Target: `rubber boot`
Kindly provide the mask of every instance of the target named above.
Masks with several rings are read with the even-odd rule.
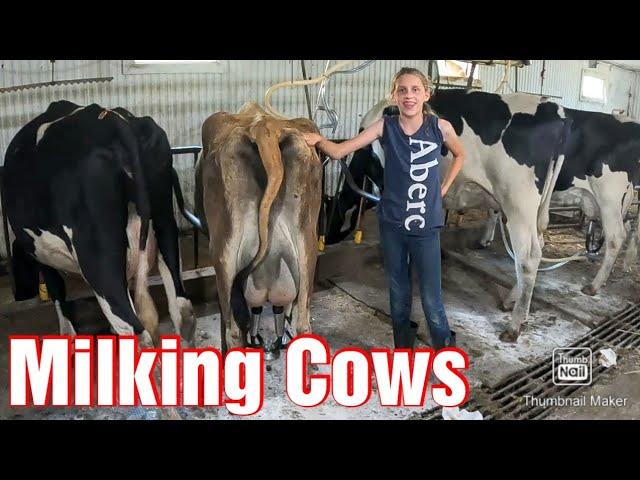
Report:
[[[451,329],[450,334],[450,335],[445,344],[443,348],[455,348],[456,346],[456,332],[452,330]]]
[[[394,348],[397,349],[403,348],[406,349],[412,349],[414,348],[418,325],[416,322],[410,321],[408,326],[404,328],[400,329],[394,327]]]

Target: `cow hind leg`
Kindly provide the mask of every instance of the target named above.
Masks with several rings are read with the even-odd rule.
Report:
[[[486,248],[490,246],[494,239],[497,223],[500,219],[500,212],[495,210],[490,210],[485,226],[483,233],[479,241],[479,247]]]
[[[232,328],[234,332],[237,330],[240,336],[241,346],[246,346],[247,335],[250,327],[251,322],[249,308],[245,298],[245,288],[246,277],[244,272],[240,272],[233,281],[230,300],[231,302],[231,308],[233,312],[234,320]]]
[[[232,306],[232,297],[237,306],[241,306],[238,298],[238,292],[233,295],[232,295],[233,287],[238,287],[239,284],[233,285],[236,278],[234,269],[222,263],[215,264],[216,276],[216,283],[221,316],[220,324],[221,340],[221,349],[223,356],[230,349],[244,346],[245,342],[239,327],[234,318],[234,309]],[[242,290],[239,294],[242,295]],[[245,298],[242,298],[243,303]]]
[[[175,332],[181,336],[189,345],[193,345],[196,322],[191,301],[184,296],[184,292],[181,285],[179,285],[182,295],[178,295],[176,284],[174,277],[170,269],[161,253],[159,253],[159,260],[158,264],[160,273],[166,293],[170,317],[175,328]]]
[[[500,210],[489,210],[488,217],[482,237],[479,242],[480,246],[485,248],[489,246],[493,240],[498,222],[503,220]],[[512,312],[515,306],[515,304],[520,295],[520,286],[518,282],[516,283],[503,299],[499,299],[499,308],[505,312]]]
[[[94,289],[94,293],[103,312],[112,327],[114,332],[118,335],[137,335],[141,346],[145,348],[151,348],[154,346],[153,339],[150,332],[145,329],[135,313],[133,303],[128,291],[126,288],[116,288],[113,292],[104,293],[104,297],[99,291]]]
[[[90,247],[88,242],[77,241],[77,249],[79,265],[83,275],[93,290],[101,309],[116,335],[138,335],[142,347],[153,347],[153,340],[150,332],[146,330],[137,315],[129,292],[126,277],[126,244],[122,241],[122,249],[115,248],[115,243],[111,243],[111,251],[105,251],[99,247]]]
[[[14,240],[12,248],[11,265],[12,273],[15,285],[15,293],[14,297],[16,301],[26,300],[38,296],[39,286],[38,263],[35,259],[28,254],[18,240]]]
[[[631,271],[631,267],[635,262],[637,258],[638,252],[640,245],[640,205],[638,208],[638,215],[636,221],[636,228],[629,235],[629,240],[623,264],[623,270],[627,273]]]
[[[310,294],[305,285],[301,282],[301,287],[299,291],[298,296],[295,300],[292,306],[290,323],[294,329],[296,335],[311,334],[312,332],[310,308]]]
[[[605,253],[599,269],[591,284],[585,286],[581,291],[588,295],[595,295],[607,280],[612,270],[626,235],[621,213],[619,209],[619,205],[611,204],[601,205],[601,218],[605,239]]]
[[[42,265],[41,270],[48,292],[54,302],[59,323],[59,331],[60,335],[65,335],[73,337],[77,335],[75,308],[72,303],[66,301],[66,292],[64,280],[58,271],[48,266]]]
[[[151,249],[148,241],[146,250],[140,251],[134,285],[134,300],[135,310],[141,323],[150,335],[154,344],[158,347],[159,343],[158,313],[152,298],[149,292],[148,281],[148,275],[150,267],[149,253]],[[152,240],[150,235],[149,240]]]
[[[582,292],[588,295],[595,295],[600,288],[605,284],[612,270],[623,243],[627,235],[624,225],[623,216],[626,212],[633,198],[633,187],[628,181],[627,173],[615,172],[596,178],[591,178],[590,183],[596,202],[599,207],[605,242],[605,252],[599,270],[591,283],[583,288]]]
[[[631,232],[628,245],[623,263],[623,271],[627,273],[631,272],[632,266],[635,262],[638,256],[638,252],[640,241],[640,232]]]
[[[500,302],[500,308],[506,312],[513,311],[517,299],[519,295],[519,287],[517,283],[509,292],[505,298]]]
[[[158,266],[167,297],[169,312],[176,333],[180,335],[189,345],[193,345],[196,322],[191,301],[187,297],[182,283],[179,245],[178,241],[179,231],[170,210],[165,218],[161,218],[154,222],[154,226],[158,247]]]
[[[515,257],[515,264],[517,284],[512,295],[516,297],[510,326],[500,335],[500,340],[508,342],[515,342],[519,336],[522,324],[528,317],[533,290],[542,253],[537,233],[535,210],[532,212],[520,212],[509,215],[507,224]]]

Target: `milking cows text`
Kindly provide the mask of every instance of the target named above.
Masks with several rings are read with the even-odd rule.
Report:
[[[8,146],[5,161],[5,208],[14,236],[12,262],[16,285],[16,300],[37,296],[39,270],[56,305],[62,335],[75,335],[78,327],[73,304],[66,301],[65,284],[60,272],[80,273],[93,290],[100,306],[115,333],[140,335],[143,346],[158,341],[158,315],[148,291],[147,276],[157,257],[160,273],[167,293],[170,315],[176,329],[186,340],[191,341],[195,324],[191,303],[186,297],[181,280],[177,225],[173,215],[172,194],[175,187],[179,190],[166,133],[149,117],[138,118],[123,109],[107,110],[95,104],[84,107],[65,101],[53,102],[46,111],[23,127]],[[129,296],[129,282],[134,284],[134,300]]]
[[[508,220],[507,225],[516,255],[516,284],[505,301],[505,306],[513,309],[511,325],[500,336],[503,341],[515,341],[519,334],[521,324],[527,317],[543,244],[541,234],[548,222],[548,207],[554,186],[562,167],[571,119],[565,118],[565,110],[555,103],[541,103],[538,97],[524,94],[500,95],[483,92],[467,92],[463,90],[440,90],[431,98],[430,105],[439,116],[451,122],[465,149],[466,159],[462,169],[442,203],[446,209],[479,208],[492,208],[504,212]],[[361,185],[365,174],[383,189],[384,153],[377,140],[369,147],[355,153],[349,168],[357,185]],[[356,212],[353,192],[346,185],[335,218],[330,226],[328,244],[342,239],[353,229]],[[361,127],[365,128],[386,113],[397,113],[397,109],[384,100],[374,107],[364,118]],[[440,173],[447,172],[451,156],[444,150]],[[347,217],[353,211],[351,220]]]
[[[197,166],[196,191],[196,209],[200,218],[206,220],[210,241],[210,250],[214,265],[222,320],[221,327],[223,350],[244,345],[264,345],[259,328],[263,304],[272,303],[277,337],[269,349],[282,347],[285,330],[285,316],[299,334],[310,332],[310,304],[317,253],[317,223],[321,198],[321,165],[315,149],[308,147],[302,135],[306,132],[319,132],[311,121],[303,119],[280,120],[270,116],[256,104],[247,104],[236,115],[223,112],[214,114],[205,121],[202,132],[203,151]]]

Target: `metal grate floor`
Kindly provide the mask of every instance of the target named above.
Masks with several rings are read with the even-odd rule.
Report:
[[[549,415],[555,407],[551,406],[528,404],[524,398],[528,396],[541,398],[558,397],[566,397],[588,386],[584,385],[557,385],[553,383],[552,358],[548,357],[538,363],[510,375],[493,388],[484,388],[479,391],[476,397],[471,399],[461,407],[471,411],[479,410],[486,420],[499,419],[523,420],[528,419],[542,419]],[[579,347],[590,348],[593,353],[592,384],[608,369],[597,363],[596,353],[602,348],[623,349],[631,349],[640,347],[640,304],[629,306],[566,348]],[[441,409],[437,408],[420,413],[419,420],[441,420]],[[587,356],[583,354],[576,354],[571,357]]]

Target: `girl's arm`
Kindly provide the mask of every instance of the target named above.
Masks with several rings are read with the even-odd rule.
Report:
[[[305,133],[304,136],[309,146],[315,146],[327,154],[334,160],[338,160],[363,147],[370,144],[374,141],[382,136],[383,130],[383,124],[384,120],[382,118],[377,121],[365,129],[356,136],[342,143],[336,143],[329,140],[319,134],[311,133]]]
[[[453,156],[453,161],[443,180],[441,187],[441,193],[443,197],[446,194],[451,185],[461,169],[465,158],[465,154],[464,149],[460,140],[452,126],[447,120],[439,119],[439,126],[443,134],[445,144]]]

